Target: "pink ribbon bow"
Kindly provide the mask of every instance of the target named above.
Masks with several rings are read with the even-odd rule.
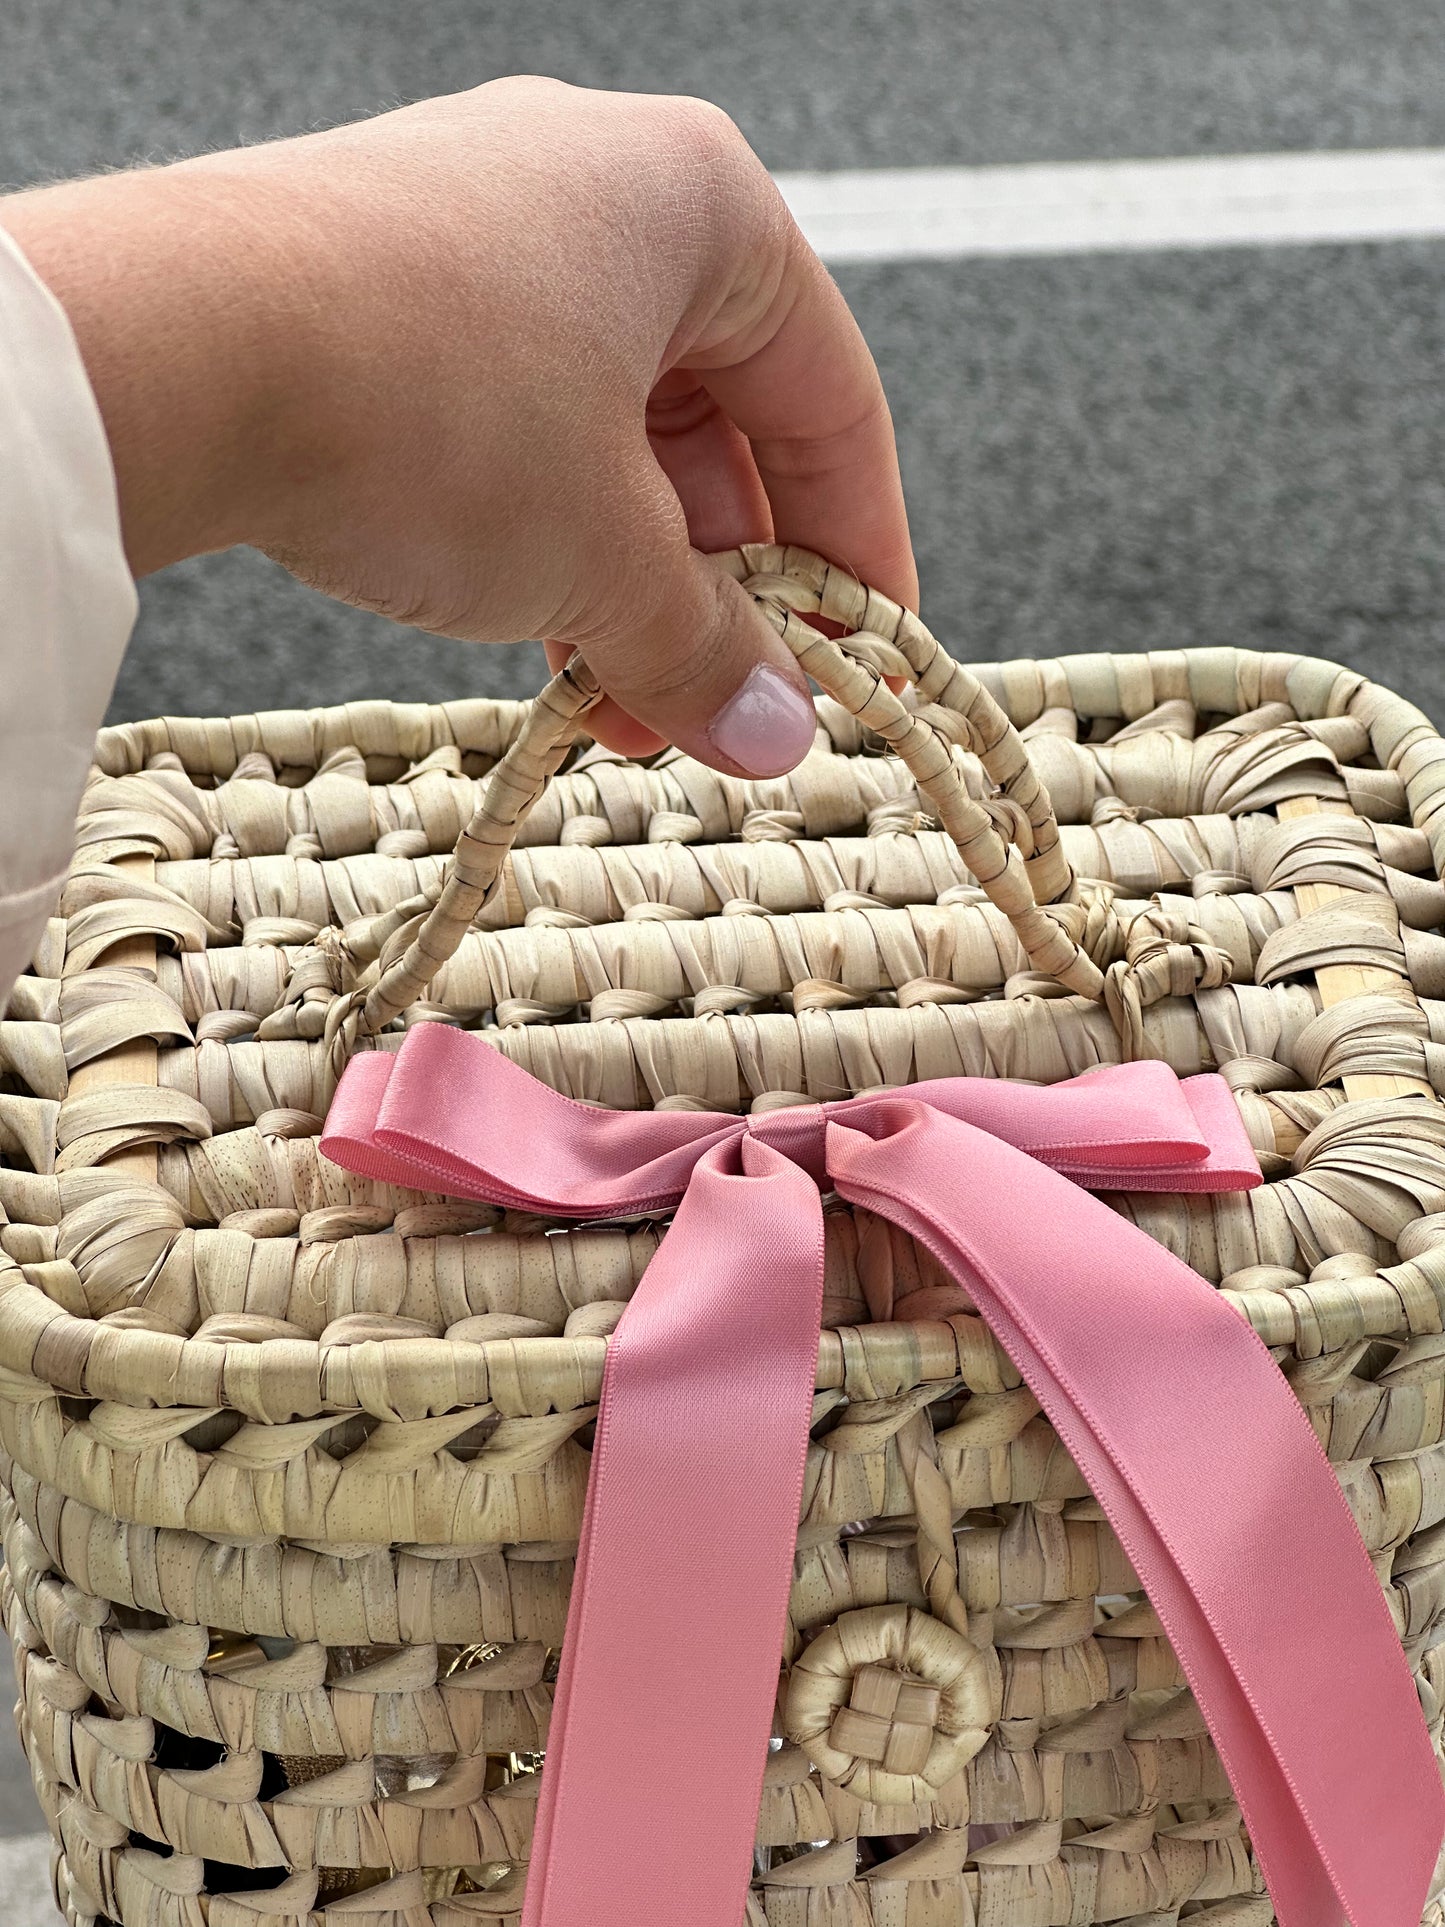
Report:
[[[1102,1506],[1171,1640],[1235,1788],[1283,1927],[1417,1927],[1445,1822],[1440,1772],[1381,1585],[1311,1425],[1261,1341],[1203,1278],[1083,1188],[1225,1191],[1253,1187],[1260,1173],[1230,1092],[1217,1076],[1178,1081],[1164,1065],[1140,1061],[1046,1088],[967,1078],[762,1115],[602,1111],[556,1095],[475,1035],[428,1023],[411,1029],[398,1052],[354,1058],[335,1097],[321,1149],[346,1169],[391,1182],[581,1219],[679,1207],[608,1347],[593,1461],[526,1894],[524,1927],[738,1927],[744,1908],[789,1592],[819,1341],[824,1251],[820,1185],[908,1230],[959,1280],[1035,1395]]]

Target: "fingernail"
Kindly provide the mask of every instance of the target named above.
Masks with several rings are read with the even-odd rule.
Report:
[[[811,700],[788,678],[769,663],[756,665],[730,700],[715,717],[707,733],[717,751],[748,774],[763,777],[780,775],[794,768],[810,748],[816,729],[816,716]]]

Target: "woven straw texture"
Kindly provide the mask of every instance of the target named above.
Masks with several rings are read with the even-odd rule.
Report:
[[[596,685],[579,663],[534,704],[390,705],[129,725],[103,732],[64,900],[0,1027],[0,1473],[5,1481],[3,1610],[16,1653],[21,1731],[56,1846],[56,1897],[73,1924],[258,1927],[258,1916],[341,1927],[517,1927],[606,1341],[664,1229],[651,1220],[573,1228],[351,1178],[319,1157],[316,1133],[349,1054],[395,1047],[409,1022],[463,1023],[560,1091],[606,1105],[755,1109],[956,1074],[1051,1081],[1141,1055],[1227,1077],[1269,1181],[1253,1193],[1110,1200],[1212,1281],[1274,1351],[1336,1468],[1387,1595],[1438,1745],[1445,1671],[1445,1081],[1445,746],[1419,711],[1358,675],[1316,660],[1224,649],[957,668],[916,619],[804,552],[754,547],[726,559],[821,687],[815,748],[791,777],[748,783],[670,753],[643,768],[575,739]],[[1273,1917],[1227,1782],[1171,1650],[1096,1502],[962,1293],[896,1228],[830,1203],[825,1321],[776,1734],[767,1769],[747,1927],[1266,1927]],[[964,1635],[984,1655],[988,1727],[942,1745]],[[856,632],[832,644],[803,619],[818,611]]]

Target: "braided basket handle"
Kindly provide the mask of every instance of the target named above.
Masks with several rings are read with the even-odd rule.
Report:
[[[1066,899],[1074,886],[1048,793],[1031,767],[1022,738],[992,696],[948,654],[916,616],[860,582],[849,572],[806,550],[756,543],[713,558],[750,593],[808,675],[896,752],[991,901],[1008,917],[1033,969],[1094,1000],[1104,993],[1101,971],[1040,904]],[[490,775],[473,818],[461,836],[441,893],[400,957],[386,964],[363,1000],[359,1030],[373,1035],[421,998],[496,887],[517,830],[563,760],[601,689],[590,667],[575,655],[536,699],[523,730]],[[926,719],[929,705],[955,717],[1001,796],[986,804],[969,797],[944,735]],[[925,711],[910,711],[882,678],[898,674],[914,682]],[[815,613],[853,631],[835,643],[803,618]]]

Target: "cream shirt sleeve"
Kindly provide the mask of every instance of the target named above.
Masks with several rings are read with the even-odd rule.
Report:
[[[16,977],[29,963],[58,896],[73,845],[75,817],[100,725],[138,606],[122,546],[114,474],[103,423],[73,334],[63,311],[8,234],[0,227],[0,1012]]]

